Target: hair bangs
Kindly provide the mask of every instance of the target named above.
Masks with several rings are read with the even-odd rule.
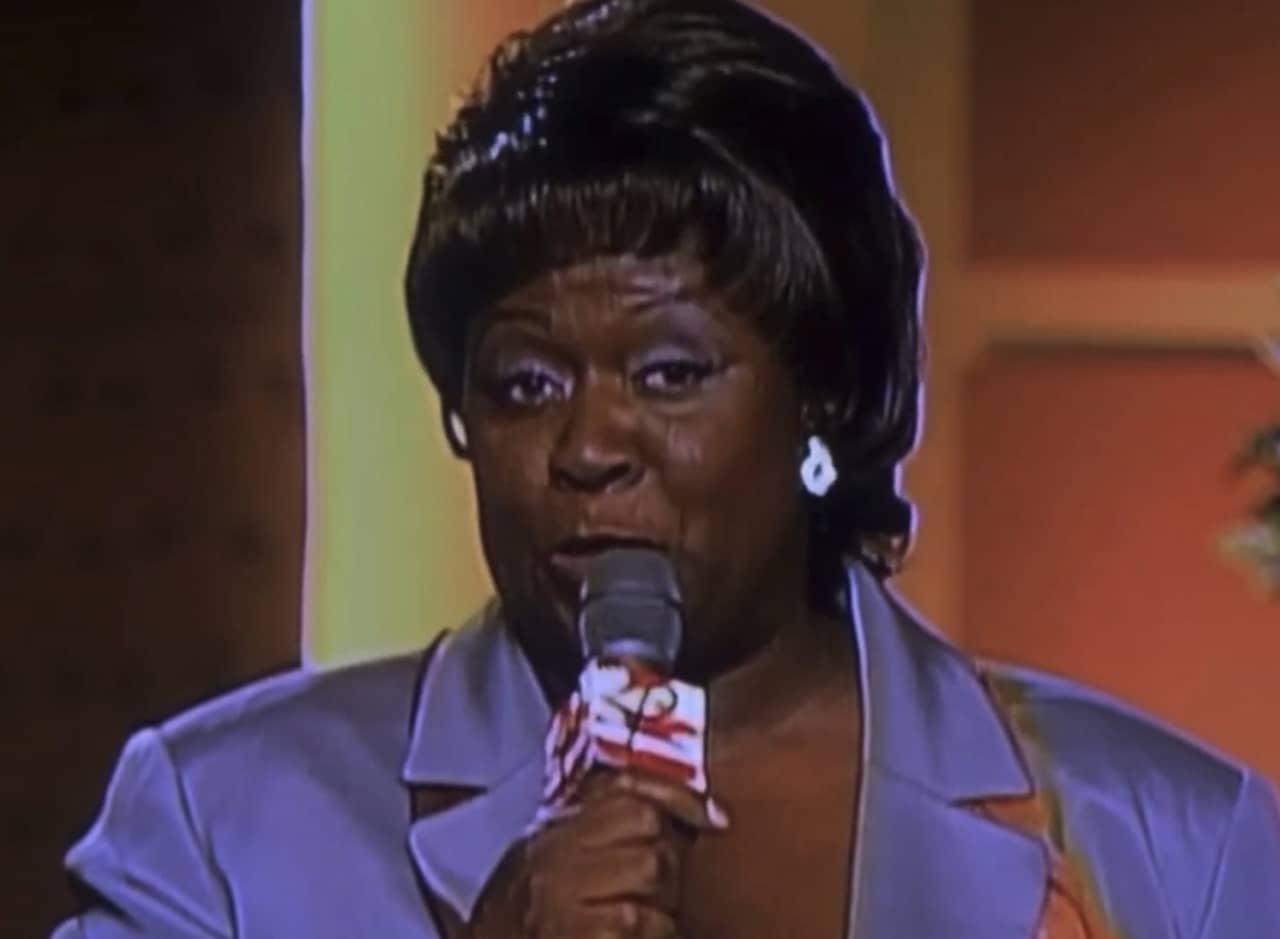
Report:
[[[698,154],[675,153],[669,136],[656,159],[614,154],[605,172],[598,157],[570,159],[538,148],[497,160],[478,161],[438,190],[415,248],[415,275],[409,285],[413,310],[435,322],[417,324],[415,334],[423,360],[451,401],[461,393],[462,363],[456,360],[472,324],[503,295],[546,272],[601,257],[690,256],[703,267],[707,287],[720,295],[731,309],[753,320],[767,340],[782,341],[799,311],[830,300],[831,281],[821,252],[799,212],[781,192],[716,158],[710,149],[697,145]]]

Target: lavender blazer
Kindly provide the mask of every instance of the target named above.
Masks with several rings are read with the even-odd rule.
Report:
[[[133,737],[125,747],[96,824],[67,855],[67,868],[92,900],[82,914],[57,928],[54,939],[354,939],[434,939],[439,935],[423,905],[423,882],[466,915],[498,858],[529,821],[539,797],[547,710],[527,663],[491,607],[443,642],[425,681],[419,682],[421,656],[400,657],[329,672],[300,671],[253,684]],[[864,777],[846,939],[1032,939],[1046,889],[1047,852],[1038,840],[960,807],[966,800],[1027,794],[1033,784],[967,658],[909,612],[865,571],[854,567],[849,575],[864,713]],[[1067,844],[1087,862],[1104,907],[1124,939],[1280,939],[1280,815],[1272,792],[1259,776],[1125,707],[1073,684],[1026,671],[1002,670],[1019,687],[1049,755],[1046,772],[1059,800]],[[438,814],[412,821],[407,786],[416,782],[479,787],[481,795]]]

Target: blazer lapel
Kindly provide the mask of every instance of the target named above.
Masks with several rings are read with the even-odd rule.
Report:
[[[984,798],[1023,798],[1031,794],[1031,781],[969,660],[920,622],[860,566],[850,571],[850,593],[862,688],[864,766],[847,939],[1033,939],[1046,893],[1049,858],[1039,840],[978,815],[965,804]]]
[[[407,784],[478,790],[476,795],[414,821],[409,830],[409,852],[424,883],[463,917],[469,919],[484,883],[512,843],[521,836],[536,812],[543,785],[543,741],[551,713],[526,658],[500,621],[497,604],[493,603],[456,633],[442,640],[421,685],[402,776]]]

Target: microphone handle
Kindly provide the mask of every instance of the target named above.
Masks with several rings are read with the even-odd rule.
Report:
[[[554,715],[546,740],[544,790],[535,825],[557,816],[571,807],[587,774],[594,769],[634,770],[658,775],[685,786],[699,795],[707,795],[706,752],[706,690],[661,673],[644,661],[592,658],[583,670],[576,690]]]

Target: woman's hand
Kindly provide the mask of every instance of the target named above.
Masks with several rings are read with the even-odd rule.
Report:
[[[474,939],[675,939],[685,853],[696,833],[727,829],[728,819],[714,801],[700,797],[677,784],[648,775],[603,773],[588,780],[574,811],[514,844],[484,888],[466,935]]]

